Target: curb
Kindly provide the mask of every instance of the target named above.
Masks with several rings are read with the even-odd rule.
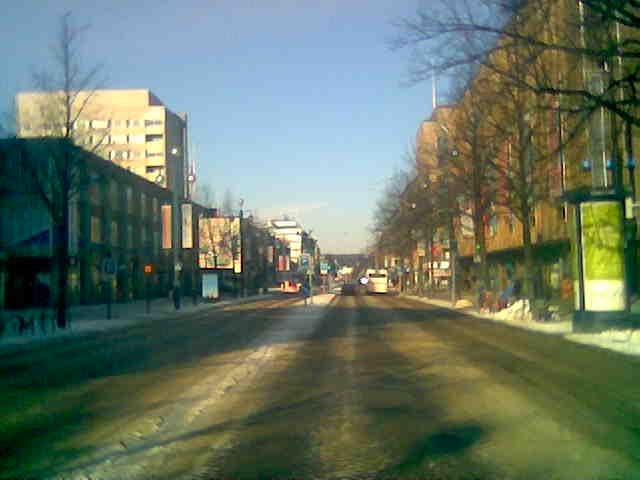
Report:
[[[74,321],[72,317],[69,329],[63,330],[59,334],[48,336],[33,336],[29,335],[8,337],[0,340],[0,355],[12,354],[40,348],[52,343],[59,343],[88,336],[133,327],[148,322],[152,322],[168,318],[180,319],[233,305],[238,305],[254,301],[265,300],[278,297],[278,294],[262,294],[236,299],[226,300],[214,303],[202,302],[195,309],[172,311],[144,313],[136,313],[124,318],[116,318],[109,320],[102,318],[95,320],[80,320],[76,323],[81,324],[88,321],[94,321],[103,322],[104,328],[97,328],[78,331],[73,330]]]

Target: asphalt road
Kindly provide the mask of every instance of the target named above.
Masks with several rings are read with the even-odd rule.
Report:
[[[470,318],[396,296],[338,297],[330,306],[292,306],[292,299],[266,300],[175,320],[166,320],[63,343],[20,355],[0,355],[0,478],[182,479],[239,478],[365,478],[494,479],[640,479],[640,360],[568,342],[562,339]]]

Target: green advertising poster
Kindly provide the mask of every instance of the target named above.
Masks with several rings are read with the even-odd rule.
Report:
[[[585,311],[619,311],[625,309],[624,278],[624,242],[622,224],[622,204],[616,201],[582,202],[580,209],[582,228],[582,235],[585,305]]]

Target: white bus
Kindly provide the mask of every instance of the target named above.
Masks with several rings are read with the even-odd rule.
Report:
[[[388,293],[388,274],[386,270],[382,269],[368,269],[366,272],[366,276],[368,280],[366,284],[368,294],[369,293]]]

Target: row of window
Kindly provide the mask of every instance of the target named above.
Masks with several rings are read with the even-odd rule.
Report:
[[[149,158],[156,158],[165,156],[163,152],[136,151],[132,151],[126,150],[127,151],[115,150],[109,150],[106,155],[108,159],[113,160],[130,160],[139,159],[144,157]]]
[[[144,126],[146,127],[159,126],[163,126],[163,120],[159,119],[151,119],[149,120],[78,120],[74,122],[74,129],[79,130],[97,129],[101,130],[113,128],[132,128]],[[40,125],[34,126],[28,122],[21,125],[21,129],[25,131],[29,131],[33,129],[37,130],[52,131],[61,129],[64,134],[64,127],[58,127],[54,125]]]
[[[118,211],[120,206],[120,187],[118,183],[114,182],[110,182],[106,201],[101,201],[100,188],[97,184],[92,184],[90,188],[90,193],[91,203],[98,206],[107,202],[114,211]],[[133,196],[133,190],[131,186],[126,186],[124,191],[126,208],[127,213],[133,214],[135,204]],[[149,213],[149,207],[147,194],[140,192],[139,200],[140,210],[140,217],[143,218],[147,217]],[[151,210],[152,218],[159,218],[159,200],[155,197],[151,197]]]
[[[97,145],[120,144],[136,144],[155,143],[163,141],[163,134],[150,134],[146,135],[142,134],[133,134],[129,135],[123,134],[118,134],[116,135],[109,135],[95,136],[89,135],[78,139],[78,143],[82,145]]]
[[[119,128],[130,128],[139,127],[143,125],[146,127],[157,126],[163,125],[163,120],[159,119],[148,119],[144,120],[132,119],[128,119],[86,120],[80,119],[75,122],[74,127],[80,129],[96,129]]]
[[[111,221],[108,234],[109,242],[113,247],[131,248],[135,248],[134,239],[134,232],[133,225],[129,223],[126,227],[126,235],[121,244],[120,239],[120,224],[116,221]],[[148,228],[142,228],[136,228],[136,234],[139,239],[139,245],[143,246],[147,246],[148,242],[152,242],[153,251],[160,251],[160,241],[161,235],[159,231],[148,232]],[[91,216],[91,228],[90,237],[92,243],[102,243],[107,237],[103,235],[103,223],[101,218],[97,216]]]

